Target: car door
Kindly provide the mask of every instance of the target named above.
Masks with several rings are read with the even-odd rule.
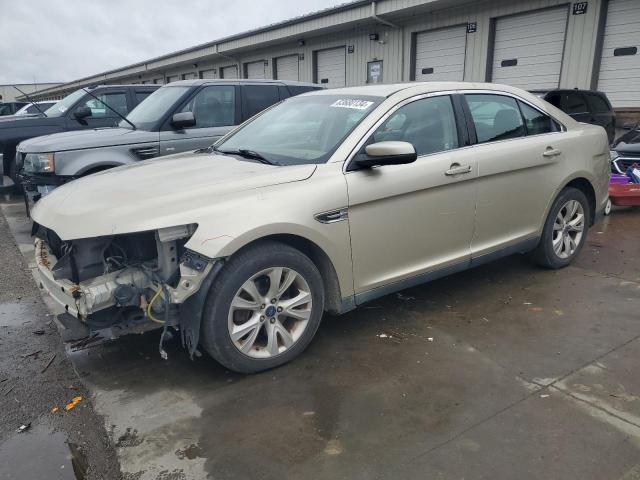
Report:
[[[170,117],[160,131],[160,155],[164,155],[195,150],[208,147],[228,132],[239,123],[239,105],[237,100],[238,88],[233,85],[205,85],[177,109],[174,113],[192,112],[196,122],[194,126],[180,129],[172,126]]]
[[[102,89],[95,92],[90,92],[95,96],[87,95],[85,96],[71,108],[67,117],[72,129],[83,128],[92,128],[111,127],[115,126],[121,121],[121,117],[112,110],[106,107],[105,103],[121,115],[126,116],[130,109],[127,99],[127,90],[123,88]],[[91,115],[78,120],[74,114],[80,107],[88,107],[91,111]]]
[[[534,107],[511,96],[485,93],[470,93],[465,95],[472,124],[475,130],[477,144],[473,147],[474,155],[478,162],[478,167],[476,228],[471,248],[474,259],[511,246],[516,247],[524,242],[535,240],[549,202],[558,186],[560,176],[559,167],[565,155],[565,142],[559,124]]]
[[[413,144],[419,157],[414,163],[403,165],[392,165],[349,171],[345,174],[349,197],[348,215],[351,235],[355,291],[364,302],[374,292],[383,292],[403,281],[405,286],[425,280],[424,275],[447,268],[466,268],[470,258],[470,244],[474,228],[476,193],[477,164],[471,148],[464,148],[466,141],[464,120],[454,107],[453,97],[448,95],[436,95],[407,100],[391,112],[367,139],[365,144],[387,141],[405,141]]]

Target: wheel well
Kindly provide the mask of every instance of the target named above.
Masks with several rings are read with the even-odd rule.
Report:
[[[339,313],[342,309],[342,298],[337,274],[333,265],[327,254],[315,243],[303,237],[290,234],[276,234],[260,238],[242,247],[242,250],[249,248],[257,244],[268,240],[281,242],[298,250],[310,258],[318,269],[321,275],[325,292],[325,310],[331,313]]]
[[[82,177],[96,173],[107,170],[113,168],[118,165],[101,165],[103,166],[94,167],[84,172],[80,175]]]
[[[595,191],[589,180],[582,178],[577,178],[569,182],[565,187],[572,187],[577,189],[583,192],[587,199],[589,203],[590,217],[590,224],[594,223],[595,218],[596,200]]]

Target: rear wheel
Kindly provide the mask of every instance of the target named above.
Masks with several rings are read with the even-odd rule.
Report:
[[[533,258],[538,264],[547,268],[558,269],[566,266],[571,263],[583,247],[589,227],[590,212],[589,203],[583,192],[575,188],[567,187],[559,194],[551,208],[545,224],[540,242],[536,249],[532,254]]]
[[[604,214],[608,216],[611,212],[612,208],[612,203],[610,199],[608,199],[605,207]]]
[[[308,346],[316,332],[323,314],[324,290],[320,273],[310,259],[296,249],[277,242],[269,242],[248,249],[231,258],[214,283],[208,296],[203,314],[202,335],[204,348],[215,359],[230,370],[242,373],[251,373],[273,368],[288,362],[297,356]]]

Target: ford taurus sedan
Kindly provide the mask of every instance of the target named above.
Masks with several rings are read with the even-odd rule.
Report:
[[[567,266],[580,252],[590,226],[599,218],[607,202],[609,155],[607,136],[603,128],[579,123],[551,105],[520,89],[492,84],[456,83],[412,83],[319,91],[291,98],[259,114],[203,152],[166,157],[110,170],[67,184],[39,202],[33,212],[37,262],[42,285],[63,308],[94,330],[125,333],[161,327],[160,352],[168,329],[179,330],[183,343],[192,355],[202,349],[230,370],[253,373],[278,366],[299,355],[310,343],[325,312],[344,313],[372,299],[510,254],[528,252],[538,264],[553,269]]]

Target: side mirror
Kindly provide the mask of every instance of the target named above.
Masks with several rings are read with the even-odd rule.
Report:
[[[367,155],[361,155],[357,157],[355,162],[359,167],[370,168],[374,166],[407,164],[414,162],[417,158],[417,154],[414,147],[411,143],[400,141],[383,141],[366,146],[365,151]]]
[[[75,110],[73,114],[76,119],[79,120],[92,116],[92,110],[87,106],[81,106],[76,109]]]
[[[181,129],[196,126],[196,120],[193,112],[180,112],[182,113],[175,113],[172,117],[171,123],[173,127],[177,129]]]

